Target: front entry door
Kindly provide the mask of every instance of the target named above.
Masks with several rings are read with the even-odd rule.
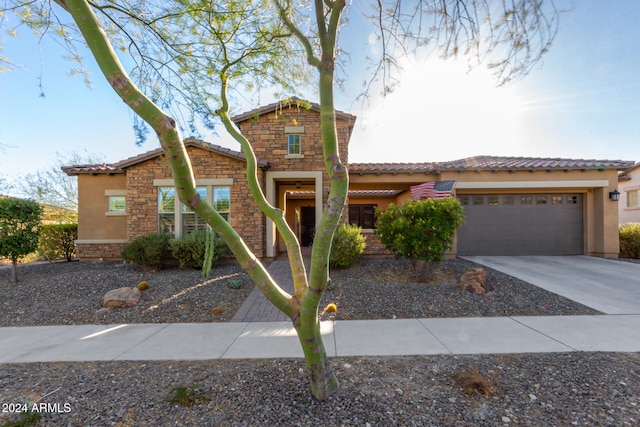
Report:
[[[315,234],[315,206],[307,206],[305,207],[301,207],[301,225],[300,234],[301,246],[311,246],[313,242],[313,238]]]

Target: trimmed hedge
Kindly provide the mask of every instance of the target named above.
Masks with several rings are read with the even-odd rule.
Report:
[[[156,233],[151,233],[139,237],[125,244],[122,251],[121,256],[125,261],[140,265],[147,268],[160,269],[166,259],[170,257],[171,253],[170,248],[170,236]]]
[[[41,226],[38,251],[41,256],[50,261],[61,259],[65,259],[68,261],[72,261],[75,255],[76,248],[75,241],[78,237],[78,224],[49,224]]]
[[[213,239],[213,256],[210,264],[215,265],[226,254],[227,248],[224,241],[212,232],[193,232],[178,238],[170,242],[172,256],[178,260],[180,267],[193,266],[201,268],[205,265],[205,259],[207,243],[208,239]]]
[[[627,258],[640,259],[640,223],[627,223],[619,226],[620,248],[620,258]]]
[[[361,226],[346,224],[341,224],[337,229],[333,239],[330,261],[330,267],[337,268],[347,268],[353,265],[362,255],[366,246],[366,239],[361,233]]]

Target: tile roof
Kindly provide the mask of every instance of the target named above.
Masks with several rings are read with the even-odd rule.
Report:
[[[524,170],[528,171],[543,170],[608,170],[612,169],[623,170],[630,168],[636,163],[632,161],[614,160],[597,160],[550,158],[524,157],[476,156],[452,161],[428,163],[354,163],[349,165],[350,173],[417,173],[436,174],[442,171],[497,171],[501,170],[510,171]]]
[[[294,97],[257,108],[247,112],[232,117],[231,120],[236,124],[259,116],[265,114],[280,110],[286,107],[299,107],[303,109],[309,109],[312,111],[320,112],[320,104],[307,101],[296,97]],[[338,119],[355,122],[356,116],[344,112],[339,110],[335,110],[335,114]]]
[[[117,174],[124,173],[126,168],[154,158],[163,154],[162,149],[158,148],[123,160],[116,163],[108,164],[92,164],[63,166],[62,169],[67,175],[92,174]],[[188,138],[184,140],[185,147],[198,147],[228,157],[236,159],[241,161],[245,161],[244,153],[206,142],[195,138]],[[270,165],[268,161],[258,159],[258,166],[262,168],[268,168]]]

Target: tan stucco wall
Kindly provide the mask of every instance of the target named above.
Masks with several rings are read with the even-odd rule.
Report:
[[[78,215],[78,241],[102,241],[123,240],[127,239],[126,228],[126,216],[109,216],[109,197],[104,193],[109,190],[126,190],[125,174],[117,174],[113,175],[103,174],[93,175],[81,173],[78,177],[78,197],[80,201]]]
[[[640,166],[625,174],[632,178],[629,180],[620,181],[618,185],[618,191],[620,192],[619,209],[619,220],[620,224],[632,222],[640,222],[640,207],[627,207],[627,192],[631,190],[640,190]]]

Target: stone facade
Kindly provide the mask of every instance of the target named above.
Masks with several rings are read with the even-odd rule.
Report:
[[[121,254],[124,244],[125,243],[93,243],[89,244],[83,243],[76,243],[76,256],[82,260],[116,260],[121,259]]]
[[[230,187],[230,203],[229,222],[236,230],[258,257],[263,257],[263,246],[262,237],[264,229],[264,221],[263,216],[250,194],[246,176],[246,163],[240,160],[224,156],[206,149],[195,147],[187,147],[197,185],[199,180],[231,179],[233,183]],[[132,166],[127,169],[127,217],[127,235],[128,241],[145,234],[158,231],[158,182],[171,179],[171,171],[165,156],[160,156]],[[174,186],[172,184],[161,186]]]

